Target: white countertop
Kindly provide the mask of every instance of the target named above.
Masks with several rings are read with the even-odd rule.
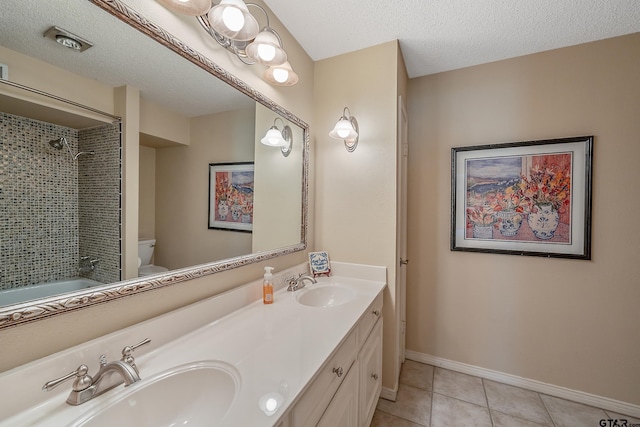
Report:
[[[273,426],[300,396],[322,366],[357,323],[367,308],[384,289],[386,270],[382,267],[370,267],[378,271],[361,274],[365,265],[351,270],[346,263],[343,273],[352,273],[365,279],[337,275],[327,278],[318,278],[319,283],[341,283],[356,290],[356,298],[342,305],[330,308],[319,308],[304,306],[295,300],[297,292],[288,292],[283,289],[274,294],[274,304],[264,305],[261,299],[146,353],[143,347],[135,356],[142,380],[126,388],[121,386],[75,408],[65,403],[70,384],[61,386],[65,391],[4,421],[0,421],[0,426],[54,426],[73,425],[86,414],[99,410],[117,399],[121,393],[131,393],[155,376],[175,367],[194,362],[214,360],[224,362],[232,366],[240,376],[237,396],[223,421],[214,420],[216,426]],[[270,416],[258,407],[261,397],[272,392],[279,392],[284,398],[281,407]],[[41,378],[41,384],[52,378]],[[184,308],[182,314],[189,313]],[[154,339],[152,331],[149,338]]]

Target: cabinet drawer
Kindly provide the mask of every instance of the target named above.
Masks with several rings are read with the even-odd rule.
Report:
[[[378,319],[382,317],[383,297],[382,293],[376,297],[376,298],[365,312],[361,318],[359,322],[358,330],[359,338],[359,348],[365,342],[371,330],[375,324]]]
[[[356,357],[358,347],[357,344],[357,334],[354,330],[343,343],[338,350],[322,368],[320,372],[295,406],[292,412],[291,421],[293,426],[314,426],[317,424],[332,398],[349,371]]]

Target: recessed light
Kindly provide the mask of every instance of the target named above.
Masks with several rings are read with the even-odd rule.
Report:
[[[65,47],[76,51],[81,52],[93,46],[92,43],[70,32],[56,26],[53,26],[46,31],[43,35],[45,37],[53,40]]]

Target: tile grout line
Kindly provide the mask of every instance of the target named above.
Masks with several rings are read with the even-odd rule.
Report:
[[[557,426],[554,419],[541,396],[541,393],[537,393],[538,397],[542,403],[543,406],[545,410],[549,416],[549,420],[550,419],[553,426],[555,427]]]
[[[437,368],[437,367],[433,366],[432,372],[431,393],[431,401],[429,414],[429,418],[428,427],[431,427],[432,422],[432,418],[434,406],[435,385],[435,372]]]
[[[490,419],[492,426],[493,427],[495,427],[495,423],[493,417],[492,411],[488,401],[488,396],[486,390],[485,383],[485,379],[480,377],[483,389],[488,412],[489,412]]]

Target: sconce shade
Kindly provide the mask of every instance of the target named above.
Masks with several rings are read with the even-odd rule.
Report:
[[[357,138],[358,134],[355,130],[350,121],[343,116],[336,124],[332,131],[330,131],[329,136],[333,138],[340,139],[345,139],[347,140]]]
[[[222,0],[219,4],[215,6],[209,11],[208,16],[209,22],[213,30],[227,38],[238,41],[248,41],[254,39],[257,35],[259,31],[259,26],[257,21],[254,16],[250,13],[244,1],[240,0]]]
[[[293,145],[293,134],[290,127],[279,117],[276,117],[273,124],[267,132],[264,138],[261,139],[261,143],[270,147],[280,147],[282,155],[286,158],[291,153]],[[279,119],[282,122],[283,128],[281,132],[276,124]]]
[[[272,126],[267,132],[265,136],[261,139],[261,143],[268,146],[273,147],[283,147],[287,145],[287,142],[283,138],[281,131],[278,130],[276,126]]]
[[[257,62],[261,64],[269,66],[276,65],[280,65],[287,61],[287,55],[281,45],[281,43],[278,37],[272,29],[267,27],[260,32],[256,37],[253,42],[248,45],[246,49],[246,54]]]
[[[353,152],[357,147],[359,139],[359,128],[358,123],[355,117],[350,114],[349,108],[345,107],[342,115],[334,127],[329,133],[329,136],[336,139],[342,139],[348,152]]]
[[[271,66],[264,72],[263,77],[266,81],[272,84],[282,86],[290,86],[294,85],[298,82],[299,78],[297,74],[292,69],[290,64],[287,61],[280,65]]]
[[[211,0],[156,0],[167,8],[177,13],[190,16],[199,16],[204,15],[210,10],[211,6]]]

